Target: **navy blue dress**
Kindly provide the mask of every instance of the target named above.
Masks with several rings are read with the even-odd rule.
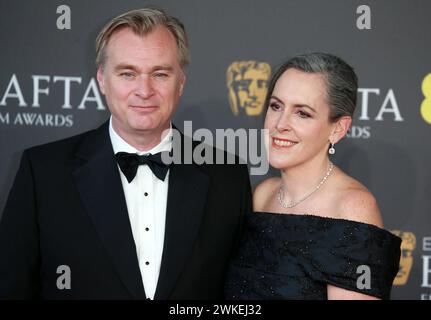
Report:
[[[311,299],[316,300],[327,299],[327,284],[389,300],[392,283],[398,271],[399,265],[401,239],[390,232],[372,225],[348,220],[322,217],[310,215],[282,214],[258,212],[247,215],[241,243],[229,267],[225,291],[225,299]],[[361,275],[370,274],[368,283]]]

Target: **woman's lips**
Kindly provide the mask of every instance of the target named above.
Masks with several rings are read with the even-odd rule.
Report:
[[[289,148],[297,144],[297,142],[291,140],[272,137],[272,145],[273,147],[278,149],[285,148]]]

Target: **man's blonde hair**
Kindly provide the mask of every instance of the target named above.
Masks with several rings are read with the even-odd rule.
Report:
[[[137,35],[142,36],[148,34],[158,26],[163,26],[167,28],[175,38],[178,49],[178,55],[180,66],[184,69],[189,63],[189,54],[188,41],[184,26],[178,19],[165,13],[163,10],[155,8],[144,8],[126,12],[114,18],[106,24],[99,34],[96,39],[96,65],[103,69],[106,61],[106,50],[110,37],[117,31],[124,28],[129,28]]]

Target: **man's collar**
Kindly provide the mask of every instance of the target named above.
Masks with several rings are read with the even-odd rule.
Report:
[[[161,142],[149,150],[145,151],[140,151],[135,148],[125,141],[115,130],[112,125],[112,115],[109,121],[109,134],[113,149],[114,153],[115,154],[119,152],[135,153],[141,155],[149,153],[153,154],[164,151],[170,151],[172,148],[172,123],[170,123],[170,127],[168,132],[166,136],[160,141]]]

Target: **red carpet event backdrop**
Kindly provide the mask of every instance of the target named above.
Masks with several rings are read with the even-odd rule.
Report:
[[[262,129],[265,112],[263,104],[271,72],[288,57],[303,53],[321,51],[338,55],[354,67],[359,77],[358,101],[353,124],[347,137],[337,147],[334,163],[367,186],[378,200],[386,228],[402,238],[402,254],[399,272],[394,283],[391,299],[431,299],[431,114],[431,60],[430,21],[431,4],[429,0],[390,0],[368,1],[344,0],[180,0],[137,1],[93,0],[46,1],[0,0],[0,30],[1,48],[0,71],[0,213],[4,207],[23,150],[28,147],[64,138],[96,127],[108,118],[109,113],[96,81],[94,42],[98,32],[107,21],[122,12],[148,5],[155,5],[180,18],[188,32],[191,50],[191,64],[188,70],[186,88],[175,117],[175,124],[182,129],[185,121],[191,121],[194,129]],[[251,175],[252,185],[276,173],[270,169],[266,175]]]

